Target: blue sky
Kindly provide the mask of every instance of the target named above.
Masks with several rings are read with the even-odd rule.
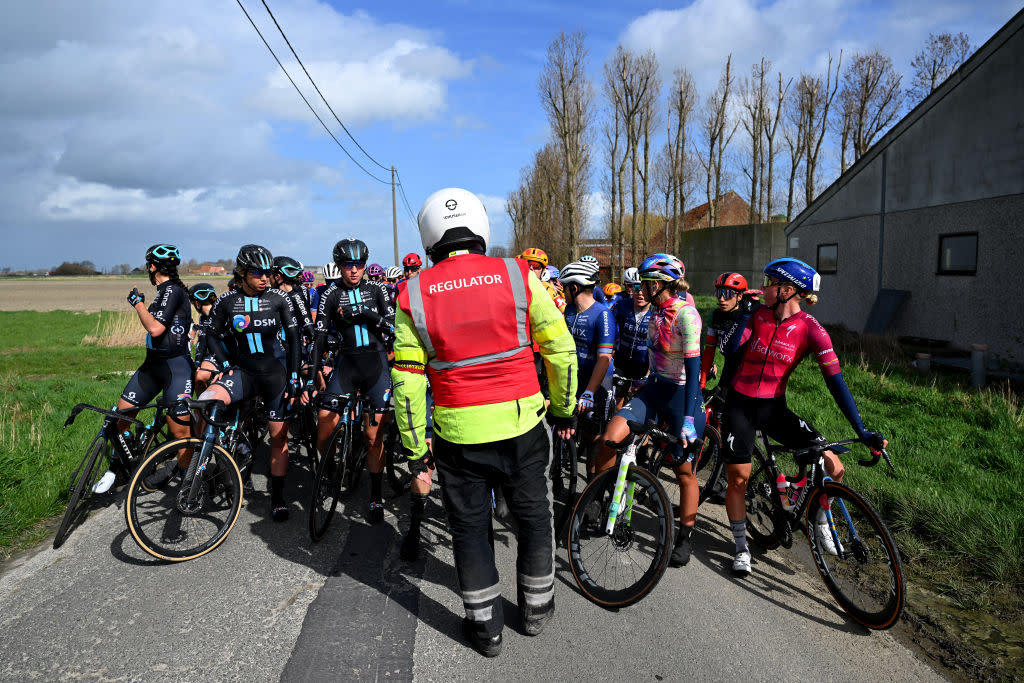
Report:
[[[0,230],[5,238],[0,266],[37,268],[86,258],[101,266],[138,262],[149,243],[177,242],[186,258],[210,259],[234,256],[240,243],[255,242],[308,263],[322,264],[336,240],[354,235],[367,241],[374,261],[392,263],[390,187],[367,178],[331,140],[294,93],[234,0],[198,1],[177,0],[52,2],[14,4],[0,29],[0,127]],[[976,45],[985,41],[1020,9],[1016,2],[781,0],[706,0],[666,7],[644,2],[393,2],[361,7],[313,0],[267,0],[283,28],[339,116],[375,159],[398,168],[413,212],[430,192],[445,186],[463,186],[481,195],[492,217],[493,242],[507,243],[509,228],[502,202],[549,133],[536,88],[548,44],[560,30],[584,29],[590,51],[590,71],[598,91],[602,64],[619,42],[635,50],[654,49],[666,81],[678,65],[694,74],[702,97],[711,90],[729,53],[742,74],[764,54],[787,76],[822,68],[828,52],[882,48],[905,73],[929,32],[966,31]],[[387,177],[352,145],[319,101],[258,0],[242,1],[291,73],[353,156],[378,176]],[[399,204],[399,252],[422,251],[412,219]]]

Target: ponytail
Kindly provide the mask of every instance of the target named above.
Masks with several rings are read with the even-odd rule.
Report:
[[[683,277],[667,283],[666,286],[673,295],[679,295],[680,293],[684,294],[689,291],[690,287],[689,283]]]
[[[801,293],[801,297],[804,302],[809,306],[813,306],[817,304],[818,300],[818,295],[811,293]]]

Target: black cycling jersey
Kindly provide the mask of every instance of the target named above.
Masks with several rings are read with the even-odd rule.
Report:
[[[711,311],[708,327],[716,331],[717,349],[724,354],[726,344],[731,336],[729,333],[735,325],[740,314],[738,309],[726,311],[716,308]],[[729,387],[741,358],[741,354],[724,355],[724,363],[717,387]],[[742,329],[732,332],[736,334],[742,334]]]
[[[285,357],[288,373],[296,373],[298,369],[300,349],[299,336],[299,323],[289,297],[279,289],[269,289],[257,296],[247,296],[241,289],[226,293],[217,300],[211,313],[210,331],[216,337],[235,340],[237,363],[246,369],[258,373],[264,372],[269,361],[277,362],[274,356],[276,348],[281,348],[279,332],[283,331],[287,350]],[[219,344],[208,344],[218,362],[223,363],[229,360],[225,349]]]
[[[146,340],[147,356],[167,357],[189,355],[189,332],[192,324],[191,307],[187,291],[177,283],[169,280],[158,285],[155,299],[148,307],[149,314],[166,327],[164,333],[155,337],[148,333]]]
[[[290,300],[295,311],[299,324],[301,333],[305,343],[311,343],[314,335],[314,327],[310,311],[310,305],[308,294],[304,288],[298,285],[293,285],[291,291],[286,293]]]
[[[319,368],[331,326],[338,330],[339,343],[338,354],[367,353],[379,353],[388,351],[393,342],[395,310],[384,289],[376,283],[363,280],[357,287],[349,289],[343,285],[332,284],[321,297],[317,314],[314,350],[314,374]]]

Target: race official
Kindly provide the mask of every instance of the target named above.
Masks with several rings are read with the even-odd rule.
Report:
[[[536,341],[544,360],[552,398],[547,420],[562,435],[570,437],[575,427],[576,365],[575,344],[557,308],[524,261],[485,256],[490,230],[484,206],[472,192],[450,187],[432,194],[417,216],[422,243],[434,266],[421,272],[418,277],[399,284],[395,328],[395,364],[392,374],[396,412],[403,442],[415,471],[425,469],[426,380],[429,376],[435,399],[433,451],[453,541],[454,554],[465,611],[463,634],[472,646],[487,657],[501,652],[504,621],[498,575],[488,534],[491,522],[491,488],[501,488],[518,525],[517,598],[526,634],[538,635],[554,611],[554,540],[549,465],[549,437],[544,424],[545,406],[533,360],[532,343]]]

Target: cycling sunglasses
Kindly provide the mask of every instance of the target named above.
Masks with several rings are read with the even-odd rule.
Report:
[[[284,277],[289,278],[296,278],[300,276],[302,272],[301,268],[293,266],[281,266],[278,270]]]
[[[787,286],[791,284],[787,282],[782,282],[774,280],[768,276],[765,276],[763,283],[763,287],[766,288],[776,286]]]
[[[729,300],[741,294],[738,290],[727,288],[716,288],[715,293],[716,297],[720,299]]]
[[[205,301],[214,298],[216,294],[214,290],[199,290],[192,293],[192,298],[198,301]]]
[[[364,261],[347,260],[340,263],[340,268],[362,268],[366,266],[366,262]]]
[[[268,269],[257,269],[253,268],[247,270],[247,275],[255,277],[268,277],[272,272]]]
[[[635,293],[643,292],[643,288],[642,284],[630,284],[626,286],[627,291]]]

